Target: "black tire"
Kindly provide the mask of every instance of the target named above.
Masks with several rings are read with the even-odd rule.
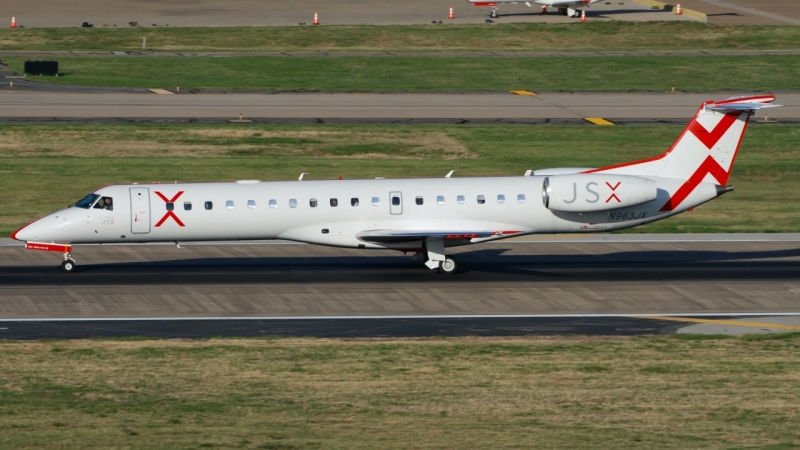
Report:
[[[440,263],[439,267],[439,271],[444,274],[455,274],[458,270],[458,265],[455,260],[451,257],[446,257],[446,260]]]
[[[64,272],[69,273],[73,272],[75,268],[75,262],[70,260],[66,260],[62,262],[61,267],[61,268]]]
[[[497,12],[494,10],[492,10],[491,14],[490,12],[490,17],[493,18],[497,18],[498,16]]]

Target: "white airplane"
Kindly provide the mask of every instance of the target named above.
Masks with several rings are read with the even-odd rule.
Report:
[[[529,7],[532,7],[532,3],[542,5],[542,12],[546,12],[546,7],[557,8],[561,14],[571,17],[581,17],[581,11],[576,8],[587,7],[602,0],[531,0],[527,1],[511,0],[467,0],[475,6],[489,6],[493,8],[490,16],[493,18],[498,18],[497,9],[498,4],[517,4],[522,3]]]
[[[705,102],[669,150],[653,158],[601,168],[561,168],[525,172],[525,176],[452,178],[452,172],[443,178],[301,181],[266,182],[247,180],[225,183],[139,184],[105,186],[67,208],[42,218],[15,231],[11,238],[26,242],[26,249],[63,253],[62,269],[70,273],[76,266],[70,252],[73,244],[168,242],[283,239],[307,243],[350,248],[391,249],[412,253],[429,268],[452,274],[457,270],[457,262],[446,254],[446,248],[532,234],[610,231],[628,228],[663,219],[696,207],[733,189],[727,182],[752,110],[772,106],[772,94]]]

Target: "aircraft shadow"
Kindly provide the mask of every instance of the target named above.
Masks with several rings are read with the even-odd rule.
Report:
[[[201,258],[161,261],[79,265],[73,274],[62,273],[55,263],[51,266],[28,266],[4,267],[0,276],[0,286],[83,285],[232,284],[329,284],[436,283],[447,282],[470,283],[558,281],[623,281],[766,280],[800,279],[800,249],[787,249],[768,251],[630,251],[602,254],[572,255],[555,254],[537,255],[513,255],[510,248],[495,248],[461,252],[455,255],[461,274],[443,275],[425,268],[422,263],[406,258],[385,256],[213,258]]]

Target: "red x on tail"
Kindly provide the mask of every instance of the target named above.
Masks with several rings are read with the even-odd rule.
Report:
[[[605,201],[605,203],[609,203],[609,202],[612,198],[617,200],[617,202],[621,203],[621,201],[614,192],[616,189],[621,183],[622,182],[618,182],[618,183],[612,187],[610,183],[606,182],[605,184],[611,189],[612,193],[610,197]]]

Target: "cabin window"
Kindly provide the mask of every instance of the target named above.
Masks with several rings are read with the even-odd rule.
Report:
[[[338,207],[338,199],[334,198],[331,198],[330,201],[330,206],[333,207]]]
[[[465,197],[462,195],[458,195],[457,198],[457,203],[460,204],[464,204],[465,202]]]
[[[174,209],[174,203],[172,202],[168,202],[165,204],[167,212],[168,211],[173,211]]]
[[[480,204],[485,204],[485,196],[483,195],[478,195],[477,199],[477,203]]]
[[[391,202],[393,206],[399,206],[400,204],[400,197],[396,196],[394,196],[393,198],[392,196]]]
[[[523,194],[519,194],[517,197],[519,203],[524,203],[525,201],[525,195]]]
[[[380,202],[379,197],[373,197],[372,200],[372,205],[375,206],[380,206]]]
[[[188,202],[184,202],[184,210],[188,211],[192,210],[192,203],[187,201]]]
[[[111,197],[101,197],[101,199],[95,204],[94,209],[111,210],[109,211],[113,210],[113,201]]]
[[[251,209],[255,209],[256,208],[256,204],[255,200],[248,200],[247,205],[247,207]]]
[[[226,208],[229,209],[234,209],[234,202],[232,200],[228,200],[227,202],[226,200]]]
[[[96,194],[90,194],[73,205],[76,207],[84,209],[89,209],[92,205],[100,196]]]
[[[505,202],[505,196],[503,195],[498,195],[497,198],[497,202],[501,204]]]
[[[423,205],[423,197],[419,196],[415,198],[416,205]]]
[[[277,208],[277,200],[273,199],[270,199],[269,202],[269,208]]]
[[[444,196],[437,196],[437,204],[443,205],[445,202]]]
[[[297,206],[297,200],[295,199],[290,199],[289,202],[289,207],[292,208],[296,208]]]
[[[359,199],[357,198],[351,198],[351,206],[355,207],[359,206]]]
[[[315,208],[317,207],[318,203],[316,198],[313,198],[309,200],[310,207]]]
[[[205,209],[208,210],[212,210],[213,208],[213,202],[209,201],[206,201],[204,204]]]

